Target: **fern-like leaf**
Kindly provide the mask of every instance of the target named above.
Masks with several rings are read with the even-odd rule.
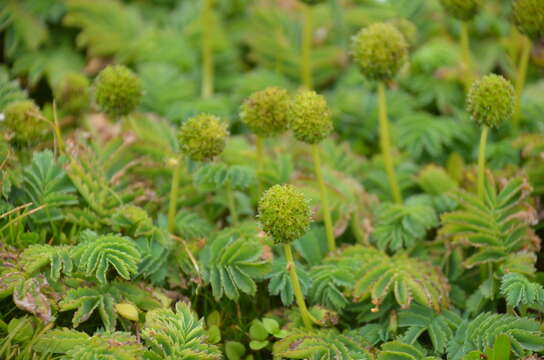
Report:
[[[287,306],[292,304],[294,300],[294,292],[291,281],[285,258],[276,258],[272,263],[270,272],[264,278],[269,279],[268,290],[271,295],[279,295],[283,304]],[[296,265],[296,270],[302,293],[306,295],[310,287],[311,281],[310,277],[304,266],[297,262]]]
[[[20,263],[27,274],[32,274],[47,265],[50,265],[50,278],[57,281],[60,277],[61,271],[68,275],[72,272],[74,266],[71,254],[72,247],[68,246],[33,245],[24,250],[20,258]]]
[[[435,352],[442,354],[445,352],[448,342],[454,335],[455,331],[460,323],[462,322],[462,318],[456,312],[448,310],[438,313],[429,308],[417,304],[413,304],[410,309],[404,310],[399,314],[399,327],[409,327],[403,336],[403,341],[412,344],[424,333],[426,332],[431,340]]]
[[[212,226],[209,221],[205,218],[193,212],[185,210],[182,210],[177,213],[175,223],[176,231],[181,237],[185,239],[189,239],[202,238],[208,236],[212,229]]]
[[[150,311],[146,314],[145,328],[142,331],[142,337],[150,350],[147,355],[149,360],[170,359],[184,359],[207,360],[222,359],[221,353],[218,348],[214,345],[207,343],[206,334],[203,325],[203,320],[199,320],[187,304],[180,302],[177,303],[175,312],[169,309],[158,309]]]
[[[105,329],[114,331],[117,317],[114,308],[115,299],[106,287],[90,288],[83,287],[70,290],[63,299],[60,304],[61,311],[76,310],[73,316],[72,321],[74,327],[78,327],[83,322],[87,321],[95,311],[98,311]]]
[[[371,360],[369,353],[364,348],[365,341],[359,336],[351,334],[341,334],[334,330],[305,331],[299,330],[295,330],[288,336],[274,344],[273,349],[273,354],[278,357],[293,359],[328,360]]]
[[[511,306],[517,307],[521,305],[537,305],[544,306],[544,288],[539,284],[528,280],[524,275],[516,273],[510,273],[503,276],[500,289],[501,293],[506,299],[507,303]]]
[[[127,360],[140,359],[144,353],[143,347],[133,335],[123,332],[98,332],[91,336],[84,333],[64,328],[49,331],[39,337],[33,347],[35,351],[48,354],[63,354],[62,359],[69,360],[95,360],[99,359],[118,360]]]
[[[141,260],[141,255],[136,245],[130,238],[113,235],[98,236],[94,233],[90,231],[86,231],[83,235],[85,241],[77,246],[74,250],[79,269],[88,275],[95,276],[99,283],[103,284],[107,283],[107,273],[111,266],[115,268],[116,272],[123,278],[128,280],[138,272],[138,266]]]
[[[432,308],[438,311],[448,305],[449,283],[439,268],[419,259],[409,257],[405,254],[390,256],[376,249],[359,246],[355,246],[344,251],[341,262],[348,262],[344,266],[350,266],[356,270],[355,277],[356,281],[353,290],[353,295],[356,300],[363,300],[369,297],[377,307],[388,294],[392,293],[402,308],[408,308],[413,301]]]
[[[505,334],[509,336],[511,343],[513,352],[519,357],[523,356],[527,351],[540,351],[544,350],[544,334],[541,330],[538,322],[528,318],[518,318],[510,315],[490,313],[482,313],[471,321],[464,321],[458,328],[455,336],[450,342],[448,346],[448,359],[455,360],[460,360],[468,353],[475,350],[482,351],[493,346],[496,338],[501,334]]]
[[[382,345],[382,349],[378,355],[377,360],[440,360],[436,357],[428,357],[422,350],[415,347],[415,346],[397,341],[392,341]]]
[[[350,286],[353,282],[353,271],[344,267],[337,266],[337,264],[325,264],[311,268],[310,273],[312,284],[308,295],[312,302],[318,303],[337,311],[341,310],[349,303],[342,291],[342,288]]]
[[[16,101],[25,99],[27,97],[26,93],[22,90],[18,81],[10,79],[9,74],[7,70],[4,66],[0,66],[0,112],[2,112],[7,105],[11,103]]]
[[[386,203],[380,206],[377,212],[376,228],[372,236],[378,247],[383,250],[388,248],[393,251],[397,251],[404,248],[411,248],[415,246],[418,241],[425,238],[427,231],[438,224],[438,219],[433,208],[422,201],[409,201],[405,204],[396,204]]]
[[[61,210],[63,207],[77,204],[77,199],[74,194],[75,190],[65,172],[62,166],[64,161],[62,160],[56,161],[52,152],[48,150],[42,152],[33,154],[32,164],[25,168],[23,175],[23,189],[35,207],[41,206],[45,206],[45,209],[32,215],[33,220],[40,223],[62,220],[64,216]]]
[[[446,236],[451,236],[455,240],[477,248],[476,253],[464,261],[465,266],[470,267],[485,263],[504,261],[508,255],[520,250],[531,242],[531,232],[528,225],[532,220],[530,207],[526,203],[526,199],[530,192],[528,184],[521,178],[510,180],[499,192],[492,176],[487,176],[485,196],[483,200],[473,194],[466,192],[459,193],[458,199],[463,209],[442,215],[443,228],[439,231]]]
[[[261,259],[261,255],[263,250],[261,244],[254,240],[247,239],[242,237],[238,238],[231,236],[227,233],[216,237],[211,243],[207,244],[200,254],[200,261],[204,267],[203,278],[211,284],[213,295],[216,299],[220,299],[224,295],[233,300],[238,298],[241,292],[252,295],[256,293],[256,286],[255,279],[262,279],[269,269],[269,263]]]
[[[229,166],[223,163],[212,163],[204,166],[199,169],[194,176],[194,182],[197,187],[204,191],[215,191],[227,185],[233,187],[233,188],[246,189],[256,181],[256,176],[253,170],[247,166],[237,165]]]

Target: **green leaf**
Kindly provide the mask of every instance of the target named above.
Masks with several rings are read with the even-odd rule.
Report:
[[[232,341],[228,341],[225,345],[225,352],[228,360],[240,360],[245,353],[246,351],[244,345],[238,342]]]
[[[85,344],[89,341],[90,337],[85,333],[65,328],[50,330],[38,338],[38,341],[34,344],[33,349],[38,352],[54,353],[61,354],[66,353],[73,348]]]
[[[111,266],[121,277],[129,281],[138,271],[138,265],[142,259],[139,251],[135,244],[130,238],[113,235],[108,235],[98,236],[91,231],[87,231],[81,236],[90,238],[77,246],[74,250],[75,256],[77,259],[79,269],[89,275],[95,276],[101,284],[107,283],[106,275]]]
[[[352,334],[341,334],[333,330],[303,330],[299,329],[292,332],[290,335],[275,343],[273,347],[273,354],[276,356],[293,359],[330,360],[352,359],[371,360],[370,356],[364,347],[364,341],[360,336]]]
[[[544,289],[541,284],[529,281],[526,277],[521,274],[514,273],[510,273],[503,276],[501,280],[501,286],[500,290],[502,295],[505,297],[508,304],[516,307],[522,305],[540,305],[544,306]]]
[[[257,351],[262,349],[269,345],[269,342],[265,340],[263,341],[252,340],[251,342],[250,340],[249,346],[251,349]]]
[[[141,333],[144,340],[150,351],[160,358],[179,359],[195,359],[210,360],[221,359],[221,353],[216,346],[208,343],[206,337],[206,333],[203,326],[203,321],[198,319],[187,304],[178,301],[175,312],[169,309],[157,309],[149,311],[146,315],[145,325]]]
[[[260,321],[256,319],[252,321],[249,331],[250,336],[252,339],[261,341],[266,339],[269,335],[269,333],[261,321]]]
[[[88,320],[95,311],[98,311],[103,324],[106,329],[113,331],[115,328],[117,317],[116,313],[114,309],[115,299],[113,295],[108,287],[88,288],[83,287],[69,290],[60,303],[60,311],[76,310],[73,316],[72,321],[74,327],[78,327],[82,323]]]
[[[251,295],[255,294],[257,289],[255,281],[262,279],[269,269],[269,263],[260,259],[263,250],[261,244],[257,241],[244,238],[234,238],[227,233],[217,236],[214,240],[210,241],[202,251],[199,259],[203,266],[203,274],[204,280],[211,284],[213,296],[218,300],[224,296],[234,300],[238,298],[241,292]]]

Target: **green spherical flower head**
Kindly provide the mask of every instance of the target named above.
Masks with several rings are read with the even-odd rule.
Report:
[[[307,90],[302,90],[296,94],[290,104],[288,114],[289,124],[293,131],[296,138],[300,141],[310,144],[317,144],[327,137],[333,129],[333,125],[331,119],[331,112],[324,97],[313,91]]]
[[[301,2],[307,5],[317,5],[321,3],[323,3],[327,0],[298,0]]]
[[[415,45],[417,41],[418,35],[417,29],[416,25],[412,22],[406,19],[402,18],[397,18],[388,22],[393,25],[400,31],[404,38],[410,46]]]
[[[90,100],[90,93],[89,91],[90,83],[87,77],[78,73],[73,72],[66,75],[55,89],[55,97],[59,106],[65,111],[72,114],[76,114],[82,112],[89,106]]]
[[[247,99],[243,103],[240,110],[240,116],[242,121],[257,135],[263,137],[270,137],[281,134],[287,130],[288,124],[287,114],[289,105],[289,93],[284,89],[273,87],[269,87],[264,90],[254,93]]]
[[[107,67],[100,72],[95,82],[95,92],[96,102],[102,111],[113,117],[124,116],[130,113],[140,104],[142,97],[142,85],[140,79],[130,70],[126,67],[121,65],[115,65]]]
[[[5,108],[4,113],[5,118],[4,121],[5,127],[12,131],[14,136],[13,139],[20,142],[33,142],[44,137],[48,130],[48,124],[39,116],[42,116],[38,107],[32,100],[24,100],[12,103]]]
[[[486,76],[481,79],[474,82],[468,94],[467,110],[475,121],[480,125],[484,125],[490,127],[498,127],[502,122],[510,120],[514,111],[515,101],[514,97],[515,93],[511,83],[501,76],[492,74]]]
[[[513,15],[515,24],[519,31],[532,39],[537,40],[544,38],[544,0],[515,0],[513,6]]]
[[[303,236],[308,230],[311,219],[311,214],[309,205],[304,195],[291,185],[275,185],[267,190],[263,195],[260,200],[258,208],[259,218],[265,232],[272,237],[275,243],[282,243],[287,244]]]
[[[453,17],[463,21],[467,21],[470,20],[478,13],[482,6],[483,0],[440,0],[441,3],[446,12]]]
[[[203,114],[191,118],[184,123],[181,127],[178,134],[178,138],[182,152],[188,157],[195,161],[206,161],[220,154],[224,150],[226,138],[229,134],[226,126],[218,117],[211,115]]]
[[[356,64],[358,65],[363,75],[372,80],[386,81],[394,77],[407,60],[408,54],[408,44],[400,31],[393,24],[375,23],[363,29],[352,38],[352,55]]]

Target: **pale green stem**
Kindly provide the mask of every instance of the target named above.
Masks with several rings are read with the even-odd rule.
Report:
[[[318,181],[320,192],[321,201],[323,217],[325,225],[326,234],[328,246],[329,251],[334,251],[336,248],[335,239],[333,231],[333,226],[330,211],[328,196],[322,172],[321,165],[319,150],[319,146],[316,144],[312,144],[312,153],[316,177]]]
[[[460,39],[462,52],[462,57],[464,73],[465,89],[466,87],[467,92],[472,83],[473,79],[472,59],[471,55],[470,46],[470,37],[468,28],[468,24],[462,20],[461,25]]]
[[[296,271],[296,267],[293,256],[292,251],[290,244],[284,244],[284,251],[286,258],[287,262],[287,266],[290,276],[291,284],[293,288],[296,302],[300,312],[302,320],[306,328],[312,328],[312,316],[309,312],[307,308]]]
[[[521,114],[521,99],[526,80],[528,66],[532,45],[531,41],[524,36],[522,36],[522,49],[520,61],[516,77],[515,89],[516,91],[516,104],[515,111],[513,117],[513,122],[514,128],[518,128],[520,120]]]
[[[234,225],[238,225],[239,221],[235,198],[234,195],[234,191],[230,182],[227,182],[226,187],[226,194],[228,203],[229,211],[231,216],[232,222]]]
[[[213,11],[213,0],[203,0],[202,12],[201,16],[202,32],[202,90],[201,88],[203,98],[207,98],[213,95],[214,89],[214,70],[213,47],[212,21]]]
[[[482,127],[481,136],[479,149],[478,168],[478,196],[483,200],[485,193],[485,182],[486,152],[486,145],[489,128],[485,125]]]
[[[391,152],[391,141],[389,127],[390,127],[387,115],[387,107],[385,91],[385,87],[383,82],[379,82],[378,85],[379,125],[380,143],[385,167],[393,199],[397,203],[402,203],[402,197],[395,171],[394,164]]]
[[[259,197],[263,190],[263,186],[261,178],[264,170],[264,149],[263,140],[260,136],[256,136],[255,144],[256,146],[256,156],[257,170],[258,192]]]
[[[307,89],[312,89],[313,85],[312,78],[312,64],[311,59],[313,31],[313,20],[312,7],[308,5],[302,5],[303,7],[304,23],[303,27],[302,50],[301,77],[303,86]]]
[[[56,102],[53,102],[53,121],[54,119],[53,126],[54,130],[57,141],[59,152],[62,156],[65,152],[65,146],[63,140],[62,135],[58,121],[57,111]]]
[[[172,159],[173,171],[171,187],[169,198],[169,204],[167,222],[167,228],[168,232],[173,233],[175,229],[175,220],[177,212],[177,203],[179,191],[179,184],[180,172],[182,163],[181,159]]]

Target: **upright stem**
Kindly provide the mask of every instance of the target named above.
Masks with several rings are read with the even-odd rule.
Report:
[[[389,127],[389,123],[387,115],[387,107],[384,83],[380,81],[378,84],[378,95],[379,117],[379,123],[380,143],[386,171],[393,199],[397,203],[402,203],[402,195],[398,183],[394,167],[394,164],[391,152],[391,143]]]
[[[284,244],[284,252],[286,257],[288,270],[290,275],[291,284],[293,288],[297,305],[299,309],[303,323],[304,323],[305,327],[310,328],[312,327],[312,317],[307,308],[305,302],[296,271],[296,267],[293,256],[292,251],[290,244]]]
[[[239,222],[238,214],[235,201],[233,188],[229,181],[228,183],[227,181],[226,188],[226,193],[228,204],[230,214],[232,219],[232,223],[237,226]]]
[[[63,140],[62,135],[58,121],[57,111],[56,102],[53,102],[53,126],[55,134],[57,141],[59,152],[62,156],[65,152],[65,146]]]
[[[480,143],[479,149],[478,170],[478,195],[482,200],[484,196],[485,186],[485,171],[486,163],[485,152],[488,133],[489,130],[487,126],[484,125],[482,128]]]
[[[515,128],[518,128],[520,120],[521,112],[521,99],[523,91],[525,84],[528,66],[531,50],[532,44],[530,40],[524,36],[522,36],[522,48],[520,61],[516,77],[515,89],[516,91],[516,104],[515,111],[513,117],[513,124]]]
[[[179,181],[181,165],[182,161],[179,159],[172,159],[173,169],[171,188],[169,199],[169,205],[167,223],[167,228],[168,232],[173,233],[175,228],[175,221],[177,209],[177,202],[179,190]]]
[[[460,39],[462,51],[462,58],[464,70],[465,89],[468,91],[472,83],[472,79],[473,73],[472,64],[469,35],[468,25],[465,21],[461,21],[461,28]]]
[[[264,151],[263,140],[260,136],[256,136],[255,144],[256,146],[256,156],[257,170],[258,192],[259,197],[263,190],[263,185],[261,179],[262,174],[264,170]]]
[[[312,89],[313,85],[312,80],[312,73],[311,52],[312,48],[313,26],[312,10],[311,6],[307,5],[302,5],[303,7],[304,23],[303,28],[302,51],[301,77],[303,86],[307,89]]]
[[[320,156],[319,151],[319,146],[316,144],[312,144],[312,152],[315,171],[316,176],[319,185],[323,216],[325,225],[326,234],[328,246],[329,251],[334,251],[336,248],[332,222],[329,204],[327,191],[323,177],[321,166]]]
[[[203,0],[202,12],[201,16],[202,32],[202,97],[207,98],[213,95],[214,87],[214,70],[213,47],[212,20],[213,10],[213,0]]]

